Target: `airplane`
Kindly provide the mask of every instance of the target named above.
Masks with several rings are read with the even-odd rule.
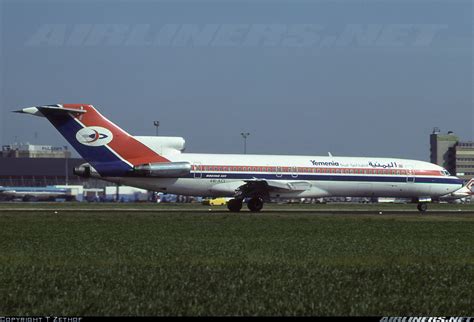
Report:
[[[439,201],[444,201],[452,203],[455,202],[462,202],[461,199],[470,198],[474,195],[474,193],[472,190],[474,183],[474,179],[470,179],[466,184],[466,185],[455,191],[451,193],[441,196],[436,199]]]
[[[71,200],[74,198],[70,194],[69,189],[52,187],[53,186],[41,187],[10,187],[0,186],[0,198],[8,200],[13,200],[17,198],[21,198],[24,201],[49,200],[53,200],[57,198],[63,198],[67,200]]]
[[[393,197],[408,198],[417,205],[419,212],[426,212],[428,202],[435,198],[452,193],[462,188],[462,181],[440,166],[426,162],[414,160],[390,158],[359,157],[315,156],[212,154],[184,153],[184,138],[177,137],[132,136],[98,112],[91,104],[54,104],[23,108],[14,112],[46,117],[52,124],[87,162],[73,170],[76,175],[102,179],[114,183],[132,186],[154,191],[192,196],[231,197],[226,207],[232,212],[240,211],[245,200],[250,211],[257,212],[263,208],[264,203],[274,198],[365,197]]]

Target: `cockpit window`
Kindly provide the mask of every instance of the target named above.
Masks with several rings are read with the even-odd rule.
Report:
[[[441,171],[443,175],[447,176],[451,176],[450,175],[449,171],[448,171],[444,169]]]

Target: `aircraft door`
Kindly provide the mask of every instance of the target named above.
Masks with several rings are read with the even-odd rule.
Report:
[[[410,167],[406,169],[407,173],[406,180],[407,183],[415,183],[415,174],[414,170]]]
[[[419,185],[415,184],[416,180],[415,173],[415,171],[412,166],[408,166],[407,169],[407,175],[406,192],[412,195],[412,196],[416,194],[421,192]],[[428,190],[426,193],[429,194]]]
[[[202,178],[202,167],[201,163],[197,162],[196,164],[195,162],[193,166],[194,170],[194,178]]]

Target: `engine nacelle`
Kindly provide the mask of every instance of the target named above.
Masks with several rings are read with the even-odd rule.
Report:
[[[136,139],[151,149],[155,152],[161,155],[168,155],[179,154],[184,151],[185,147],[185,142],[184,138],[180,137],[174,137],[152,136],[134,136],[135,140]]]
[[[101,177],[99,173],[89,164],[88,163],[84,163],[77,167],[73,168],[73,173],[78,176],[86,178],[91,178],[89,177],[95,178],[99,178]]]
[[[183,177],[189,175],[191,171],[191,164],[188,162],[163,162],[161,163],[152,163],[135,166],[133,170],[134,174],[145,176],[167,178],[174,178]]]

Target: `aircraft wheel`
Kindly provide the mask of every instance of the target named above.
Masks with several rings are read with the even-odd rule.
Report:
[[[263,207],[263,203],[264,205],[263,199],[258,197],[257,197],[250,199],[247,204],[248,207],[250,211],[255,212],[259,212]]]
[[[426,212],[428,207],[427,203],[418,203],[417,208],[420,212]]]
[[[234,212],[238,212],[241,210],[242,206],[242,200],[240,199],[232,199],[227,202],[227,206],[229,210],[229,211]]]

